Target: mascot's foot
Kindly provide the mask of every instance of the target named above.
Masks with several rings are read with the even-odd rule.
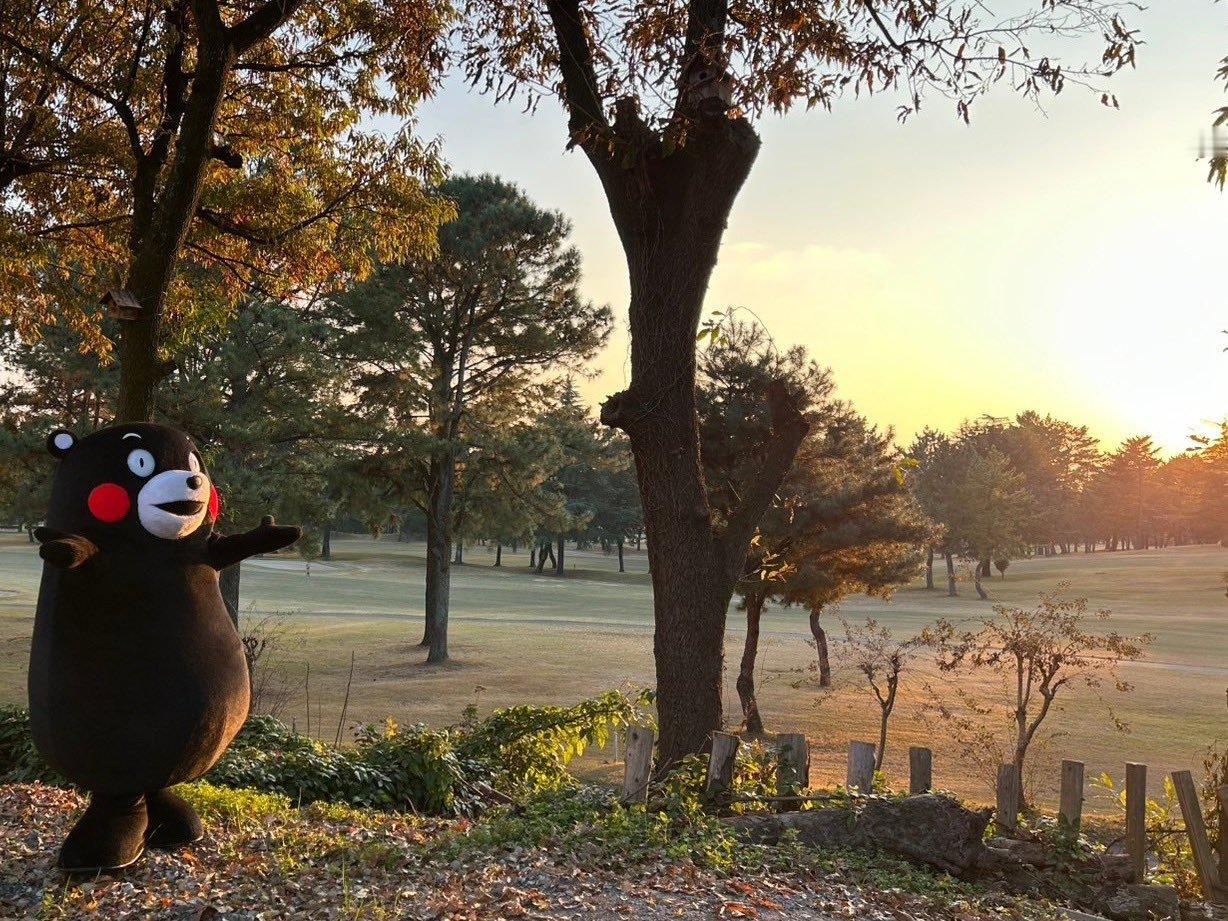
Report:
[[[59,855],[57,866],[67,873],[96,873],[121,869],[133,863],[143,855],[147,818],[144,796],[107,796],[95,794],[91,798],[90,805],[66,838]]]
[[[204,835],[203,825],[194,810],[184,799],[167,789],[163,789],[146,795],[145,799],[148,813],[148,829],[146,835],[146,846],[159,849],[173,849],[199,841]]]

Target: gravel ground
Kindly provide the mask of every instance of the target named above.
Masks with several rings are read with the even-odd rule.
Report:
[[[559,919],[693,919],[738,918],[886,921],[970,921],[990,916],[972,908],[941,907],[893,890],[869,892],[831,874],[820,877],[802,873],[730,878],[678,864],[645,867],[630,874],[575,866],[547,849],[520,850],[427,867],[406,854],[415,845],[457,823],[308,807],[277,816],[240,816],[231,821],[212,820],[209,837],[199,844],[172,854],[152,851],[121,876],[69,881],[53,867],[55,851],[84,800],[74,792],[40,785],[0,785],[0,918],[209,919],[326,919],[345,918],[468,919],[522,918]]]

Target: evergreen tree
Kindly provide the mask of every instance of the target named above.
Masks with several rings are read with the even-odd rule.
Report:
[[[84,433],[95,429],[111,420],[116,377],[113,367],[104,365],[95,354],[85,351],[81,334],[63,323],[50,326],[36,339],[21,335],[16,324],[6,323],[0,331],[0,360],[9,376],[0,393],[0,518],[31,532],[46,513],[53,465],[48,462],[45,443],[46,435],[55,428],[65,428]]]
[[[974,561],[974,586],[982,600],[989,599],[980,579],[991,576],[990,566],[994,560],[1008,561],[1022,549],[1033,514],[1033,497],[1026,489],[1023,475],[1018,472],[1003,453],[992,447],[982,453],[970,447],[964,449],[966,460],[961,481],[956,486],[954,516],[945,526],[963,553]]]
[[[763,728],[756,699],[754,672],[762,610],[770,599],[806,610],[818,653],[821,683],[830,683],[830,663],[821,614],[831,604],[854,592],[883,595],[915,573],[933,529],[906,487],[890,433],[880,433],[850,407],[834,399],[830,372],[817,366],[800,347],[780,352],[760,326],[727,320],[701,358],[700,418],[711,506],[717,510],[732,508],[757,475],[765,443],[761,429],[772,424],[766,396],[773,385],[791,388],[799,405],[806,405],[810,428],[752,543],[737,587],[747,619],[747,633],[737,685],[747,728],[757,732]]]
[[[1145,549],[1150,546],[1158,529],[1162,526],[1162,499],[1158,474],[1161,466],[1156,449],[1148,436],[1135,436],[1128,439],[1113,453],[1108,456],[1089,487],[1091,512],[1094,517],[1096,530],[1104,537],[1107,549]]]
[[[345,467],[354,461],[346,442],[350,421],[345,404],[345,365],[335,357],[336,332],[316,307],[259,301],[243,306],[224,333],[196,340],[181,353],[177,368],[158,393],[157,416],[191,433],[199,441],[223,499],[219,527],[224,531],[240,531],[255,526],[264,514],[302,524],[305,536],[295,545],[299,553],[310,558],[322,553],[324,535],[344,502]],[[222,573],[223,594],[237,623],[240,567],[234,566]]]
[[[492,176],[460,176],[443,183],[439,190],[456,204],[457,218],[441,227],[437,255],[380,267],[370,279],[353,286],[337,299],[340,321],[347,330],[344,348],[360,367],[353,380],[363,424],[379,444],[374,465],[399,501],[415,506],[426,516],[427,558],[424,637],[430,663],[448,659],[448,617],[457,476],[471,444],[473,418],[497,410],[505,420],[524,417],[554,384],[552,377],[592,356],[605,340],[611,321],[610,309],[587,302],[579,293],[580,255],[567,241],[572,227],[562,214],[537,207],[516,186]]]

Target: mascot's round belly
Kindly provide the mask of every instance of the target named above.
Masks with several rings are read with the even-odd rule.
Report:
[[[156,790],[200,776],[217,761],[248,715],[249,680],[242,646],[221,598],[216,573],[204,563],[152,568],[101,561],[91,574],[46,570],[33,635],[29,684],[32,728],[36,744],[48,762],[73,782],[96,793],[123,793]]]

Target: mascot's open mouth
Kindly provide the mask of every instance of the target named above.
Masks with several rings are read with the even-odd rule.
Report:
[[[152,475],[139,492],[136,504],[141,525],[152,535],[169,540],[181,539],[196,531],[204,522],[212,486],[208,477],[199,472],[188,469],[171,469]]]
[[[200,513],[204,509],[205,503],[200,501],[186,500],[181,500],[161,503],[156,504],[157,508],[178,516],[194,516]]]

